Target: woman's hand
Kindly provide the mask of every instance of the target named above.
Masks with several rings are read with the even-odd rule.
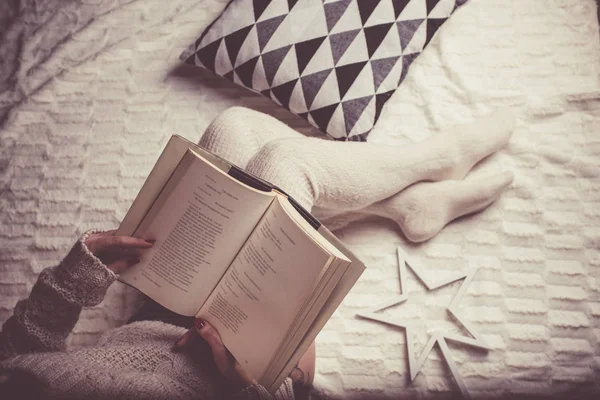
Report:
[[[232,384],[237,385],[241,388],[257,383],[255,379],[251,378],[243,368],[224,345],[218,332],[209,324],[200,318],[196,318],[194,322],[194,327],[184,334],[175,344],[175,350],[183,349],[186,345],[199,336],[205,340],[211,348],[216,366],[220,373],[229,380]]]
[[[140,262],[138,251],[152,247],[154,242],[127,236],[115,236],[116,230],[89,234],[84,243],[91,253],[97,257],[112,271],[117,274]]]

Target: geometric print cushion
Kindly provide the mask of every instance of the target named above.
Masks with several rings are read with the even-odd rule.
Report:
[[[410,65],[423,50],[440,27],[465,0],[232,0],[223,12],[180,57],[187,63],[203,67],[240,85],[265,96],[303,118],[316,128],[338,140],[364,141],[378,119],[385,104],[404,79]]]

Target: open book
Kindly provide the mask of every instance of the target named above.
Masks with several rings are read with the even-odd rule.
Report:
[[[364,270],[364,265],[312,216],[280,189],[251,175],[179,136],[174,135],[170,140],[120,226],[116,234],[156,240],[155,246],[143,253],[140,263],[119,275],[121,281],[136,288],[165,307],[181,315],[201,317],[214,326],[220,334],[225,345],[250,375],[272,392],[278,388]]]

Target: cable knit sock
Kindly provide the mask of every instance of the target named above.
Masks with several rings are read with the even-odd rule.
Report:
[[[446,225],[451,221],[464,215],[479,211],[490,205],[512,183],[514,175],[510,172],[505,172],[497,175],[460,180],[450,180],[439,182],[423,182],[412,186],[392,197],[367,207],[364,211],[389,218],[396,221],[407,238],[413,242],[421,242],[429,239],[435,235]]]
[[[514,117],[510,111],[503,109],[478,119],[471,125],[453,127],[423,142],[405,146],[379,146],[371,144],[334,142],[316,138],[307,138],[271,116],[241,107],[233,107],[219,115],[206,130],[199,143],[204,148],[263,178],[273,182],[287,191],[309,210],[314,206],[314,212],[333,228],[339,228],[352,221],[370,214],[380,215],[397,221],[406,236],[413,241],[424,241],[435,235],[449,222],[457,217],[483,209],[497,198],[512,180],[512,175],[501,174],[490,179],[473,179],[462,182],[452,181],[433,184],[424,182],[413,184],[419,180],[462,179],[477,162],[504,146],[514,130]],[[340,215],[349,210],[361,210],[357,213]]]
[[[450,179],[463,179],[478,162],[499,150],[507,144],[515,128],[516,122],[515,116],[510,108],[499,108],[493,112],[477,118],[473,123],[446,128],[443,133],[436,135],[432,139],[436,145],[441,145],[444,149],[444,157],[450,158],[453,162],[451,167],[442,170],[436,179],[426,179],[436,181]]]
[[[342,211],[357,210],[394,195],[418,181],[436,181],[448,179],[462,179],[476,163],[507,144],[514,128],[514,117],[509,110],[500,110],[465,127],[456,127],[418,143],[400,146],[380,145],[368,143],[338,142],[306,137],[278,139],[269,142],[248,162],[248,171],[277,185],[288,192],[309,210],[314,206]]]
[[[248,163],[260,150],[265,144],[272,140],[289,137],[303,138],[303,135],[276,119],[268,115],[242,107],[233,107],[226,110],[213,120],[203,134],[198,144],[209,151],[227,160],[241,168],[247,168]]]

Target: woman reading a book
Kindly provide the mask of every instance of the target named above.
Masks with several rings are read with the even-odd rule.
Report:
[[[217,331],[204,320],[182,317],[158,308],[150,315],[147,307],[135,317],[137,322],[107,332],[96,346],[65,353],[65,341],[76,323],[82,308],[97,305],[102,301],[107,289],[116,280],[117,275],[138,262],[136,253],[152,247],[153,243],[141,239],[124,236],[114,236],[114,231],[104,232],[90,231],[82,236],[59,265],[42,271],[28,299],[20,301],[15,308],[14,314],[3,326],[0,335],[0,392],[2,399],[44,399],[48,398],[131,399],[293,399],[297,393],[306,393],[302,386],[310,383],[314,374],[314,346],[308,351],[274,396],[270,394],[242,369],[224,346]]]
[[[92,231],[83,235],[59,265],[42,271],[28,299],[18,302],[12,317],[3,325],[0,335],[0,392],[18,398],[91,398],[95,399],[176,398],[204,399],[219,398],[274,398],[242,369],[224,346],[217,331],[202,320],[180,317],[151,302],[140,310],[128,325],[106,332],[97,345],[65,353],[65,341],[76,323],[82,308],[98,305],[117,275],[138,262],[137,253],[153,246],[152,242],[107,232]],[[382,146],[366,143],[344,143],[304,137],[269,116],[241,108],[233,108],[224,113],[209,126],[200,142],[203,147],[285,190],[305,207],[337,227],[350,220],[339,215],[351,213],[352,218],[372,214],[394,219],[408,240],[423,241],[435,235],[451,220],[486,207],[512,182],[512,173],[503,173],[489,177],[467,176],[474,164],[506,145],[514,128],[514,118],[509,111],[499,111],[467,127],[455,128],[420,143],[406,146]],[[309,383],[314,375],[314,347],[301,360],[294,374],[301,381]],[[294,398],[292,379],[287,379],[275,394],[275,398]]]

